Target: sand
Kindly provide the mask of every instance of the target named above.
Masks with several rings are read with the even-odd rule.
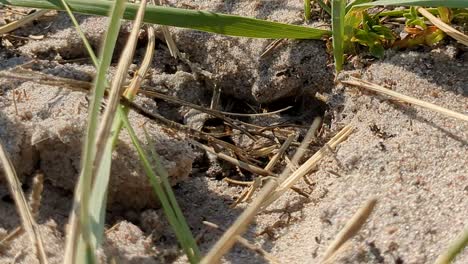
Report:
[[[185,64],[170,57],[168,49],[162,41],[158,42],[152,68],[145,83],[155,89],[208,107],[213,86],[222,87],[223,111],[239,111],[241,102],[278,108],[293,103],[300,106],[288,114],[249,119],[252,123],[261,124],[292,120],[307,127],[315,115],[323,115],[325,121],[321,138],[309,148],[315,150],[348,123],[356,126],[353,135],[321,161],[315,172],[308,176],[312,186],[302,181],[295,186],[309,195],[309,199],[290,191],[259,215],[244,236],[283,263],[317,263],[332,240],[358,208],[370,198],[379,199],[376,208],[365,225],[338,256],[336,263],[432,263],[448,244],[468,223],[468,123],[333,82],[333,70],[326,65],[331,61],[323,41],[287,41],[263,61],[257,58],[269,41],[219,36],[182,29],[172,29],[178,46],[192,61],[213,74],[211,80],[202,80]],[[50,263],[61,263],[63,255],[64,228],[71,206],[73,188],[78,172],[81,140],[86,120],[87,101],[84,93],[34,83],[0,79],[0,138],[5,145],[24,184],[24,192],[30,192],[32,176],[40,169],[46,177],[39,219]],[[187,263],[177,247],[177,242],[155,199],[127,135],[123,134],[113,158],[112,183],[107,218],[109,230],[100,258],[106,264],[114,258],[119,263]],[[199,245],[205,254],[222,233],[202,225],[202,221],[211,221],[226,229],[248,204],[242,203],[234,208],[229,208],[244,189],[221,180],[225,176],[238,177],[236,170],[222,162],[210,160],[207,155],[189,145],[182,134],[176,139],[159,125],[150,123],[149,127],[158,151],[171,175],[177,198],[194,234],[200,236]],[[357,76],[400,92],[463,113],[468,114],[468,51],[452,41],[445,41],[437,47],[400,51],[387,51],[383,60],[370,60],[365,55],[355,59],[338,78]],[[88,61],[58,62],[83,58],[85,53],[65,14],[39,20],[34,26],[14,31],[19,36],[44,35],[44,39],[15,42],[13,47],[0,46],[0,71],[5,71],[36,58],[35,69],[48,74],[88,81],[92,80],[94,70]],[[303,25],[301,1],[248,1],[232,2],[200,1],[168,1],[171,5],[213,10]],[[21,223],[2,175],[0,178],[0,238]],[[28,247],[28,236],[22,235],[0,250],[0,263],[37,263]],[[138,102],[148,108],[176,121],[189,123],[194,112],[187,108],[142,97]],[[80,23],[97,50],[106,19],[79,15]],[[226,263],[268,263],[265,259],[240,246],[236,246],[222,260]],[[140,63],[145,46],[141,41],[134,64]],[[132,122],[137,127],[147,120],[133,113]],[[454,263],[468,263],[468,253],[466,249]],[[326,107],[313,98],[317,91],[326,99]],[[17,102],[18,115],[11,98],[25,93]],[[126,25],[122,30],[121,43],[129,31]],[[315,11],[312,24],[320,24]],[[278,74],[288,68],[293,74]],[[232,139],[239,144],[245,139]]]

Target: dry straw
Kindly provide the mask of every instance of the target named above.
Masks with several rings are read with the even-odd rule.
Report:
[[[2,144],[0,142],[0,162],[2,163],[6,178],[9,184],[10,189],[20,215],[24,229],[27,233],[33,246],[33,250],[34,250],[40,263],[44,264],[48,263],[47,258],[44,247],[43,240],[41,236],[40,231],[31,211],[24,194],[21,188],[21,183],[17,176],[12,163],[7,154]]]
[[[322,263],[327,262],[345,243],[357,233],[364,224],[372,212],[377,202],[377,198],[371,198],[358,210],[348,222],[345,226],[336,237],[327,249],[324,254],[322,259]]]
[[[234,244],[237,240],[237,237],[243,233],[256,215],[264,208],[279,197],[295,183],[304,176],[308,174],[316,166],[320,160],[330,148],[334,148],[348,137],[352,131],[352,126],[349,125],[344,128],[327,143],[328,147],[323,147],[287,178],[283,183],[276,180],[270,180],[262,189],[258,195],[246,209],[223,235],[208,253],[202,260],[201,263],[204,264],[218,263],[222,257]]]
[[[12,22],[0,27],[0,34],[4,34],[10,32],[27,24],[35,20],[49,12],[51,10],[40,10],[33,13],[13,22]]]
[[[237,236],[237,242],[247,248],[257,253],[262,256],[271,263],[274,264],[279,264],[280,262],[273,256],[269,253],[262,249],[261,247],[251,243],[251,242],[241,236]],[[214,223],[212,223],[207,221],[203,221],[203,222],[206,226],[222,231],[226,231]]]
[[[464,114],[460,113],[438,106],[434,104],[430,103],[405,95],[399,93],[386,88],[376,84],[366,81],[352,77],[350,80],[342,81],[342,83],[359,87],[390,96],[408,103],[422,107],[445,115],[451,117],[459,119],[464,121],[468,121],[468,116]]]
[[[468,46],[468,36],[457,30],[445,23],[441,20],[433,15],[428,11],[422,7],[418,7],[418,12],[425,17],[433,24],[444,32],[448,35],[455,39],[466,46]]]

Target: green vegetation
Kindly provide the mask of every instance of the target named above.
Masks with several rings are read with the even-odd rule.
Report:
[[[385,48],[394,47],[405,48],[423,44],[428,45],[432,45],[442,40],[445,35],[441,30],[434,26],[427,26],[423,17],[418,16],[416,6],[421,6],[438,7],[433,12],[439,15],[442,21],[449,23],[451,19],[451,11],[447,8],[468,8],[468,1],[458,0],[437,1],[429,0],[416,0],[412,1],[400,0],[383,0],[379,1],[361,0],[357,0],[353,1],[346,6],[346,12],[344,15],[342,5],[339,0],[332,0],[332,29],[335,64],[335,68],[337,72],[341,70],[343,61],[344,52],[353,53],[355,48],[351,43],[356,43],[368,47],[371,54],[378,58],[382,58],[384,53]],[[373,14],[368,14],[367,9],[379,5],[410,6],[409,10],[395,12],[394,14],[384,14],[387,15],[394,15],[406,18],[406,29],[410,35],[406,38],[397,40],[393,31],[389,28],[382,24],[381,19],[384,15],[379,13]],[[459,14],[466,14],[468,10],[464,9]]]
[[[63,4],[83,41],[92,60],[97,69],[97,75],[91,103],[87,133],[83,156],[83,167],[75,195],[75,207],[80,207],[79,221],[73,221],[79,219],[72,216],[70,223],[71,227],[67,243],[67,251],[65,255],[65,260],[70,261],[74,260],[78,263],[96,263],[95,252],[102,242],[105,223],[105,214],[107,199],[107,190],[109,181],[112,158],[112,152],[115,147],[122,127],[126,128],[137,151],[143,167],[154,189],[155,193],[161,202],[164,211],[182,247],[191,263],[197,263],[200,258],[200,253],[189,228],[178,205],[167,178],[167,173],[162,165],[156,152],[152,152],[151,159],[143,149],[127,119],[128,109],[124,106],[117,108],[117,118],[113,121],[112,130],[112,136],[105,142],[102,161],[97,167],[94,178],[92,167],[96,165],[93,154],[97,153],[97,123],[100,113],[100,107],[103,102],[104,92],[109,85],[106,78],[115,46],[125,5],[124,1],[117,1],[110,14],[110,21],[104,43],[101,57],[99,61],[81,30],[68,5],[64,1]],[[151,164],[155,164],[156,174]],[[122,60],[131,60],[131,57],[127,57]]]
[[[331,4],[332,14],[332,25],[333,47],[333,52],[335,64],[335,68],[336,72],[341,71],[344,60],[345,33],[345,18],[346,4],[346,0],[332,0]]]
[[[260,38],[277,38],[306,39],[319,39],[331,33],[326,30],[315,29],[308,27],[279,23],[256,19],[204,11],[189,10],[177,8],[154,6],[148,6],[145,13],[144,22],[148,23],[187,28],[208,32],[233,36]],[[112,1],[102,0],[68,0],[67,3],[73,12],[103,16],[107,16],[112,6]],[[60,0],[0,0],[2,4],[30,7],[43,9],[64,10],[64,7]],[[123,18],[130,20],[134,20],[138,6],[136,4],[126,3],[126,9]]]
[[[378,17],[373,17],[369,16],[367,12],[363,12],[363,17],[362,24],[361,28],[356,28],[351,39],[352,42],[356,42],[362,45],[369,47],[369,50],[372,55],[378,58],[382,58],[384,54],[384,47],[389,43],[395,39],[393,33],[388,27],[382,26],[380,22]]]

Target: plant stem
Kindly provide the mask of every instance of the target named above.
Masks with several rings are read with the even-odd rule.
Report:
[[[335,63],[335,68],[336,74],[342,70],[342,66],[344,62],[344,22],[345,14],[346,0],[332,0],[332,25],[333,47],[333,52]]]
[[[309,20],[311,16],[311,0],[304,0],[304,16],[306,20]]]
[[[468,226],[467,226],[461,235],[452,242],[447,250],[444,252],[436,259],[435,264],[448,264],[452,262],[455,258],[468,244]]]

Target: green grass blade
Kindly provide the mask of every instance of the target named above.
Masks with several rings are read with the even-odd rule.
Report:
[[[87,244],[91,243],[91,227],[89,225],[90,216],[89,215],[89,200],[91,196],[92,184],[92,175],[96,150],[95,141],[96,141],[98,120],[100,113],[100,108],[107,82],[106,75],[112,59],[113,52],[119,31],[120,27],[120,20],[123,14],[124,8],[124,0],[115,1],[115,6],[111,15],[111,19],[109,25],[107,37],[105,41],[105,47],[102,56],[101,62],[99,66],[95,82],[95,86],[90,106],[88,127],[85,142],[85,151],[83,157],[84,162],[82,172],[83,185],[80,202],[81,200],[80,221],[83,226],[82,226],[81,230],[83,238]]]
[[[131,138],[132,142],[136,148],[140,158],[143,167],[148,177],[150,182],[162,205],[164,211],[176,235],[176,236],[188,258],[191,263],[199,263],[200,259],[199,251],[196,245],[191,247],[190,241],[188,241],[188,236],[195,243],[192,235],[185,232],[188,227],[184,227],[182,221],[176,216],[178,215],[174,210],[169,200],[162,184],[162,179],[155,174],[152,168],[150,161],[146,152],[142,147],[133,129],[130,124],[128,119],[122,108],[119,108],[118,112],[121,119]],[[159,167],[159,169],[163,169],[163,167]]]
[[[155,165],[155,169],[157,174],[160,178],[163,185],[164,190],[168,200],[177,218],[180,226],[182,235],[184,235],[184,239],[188,245],[189,248],[193,248],[195,255],[201,256],[196,243],[196,242],[185,220],[185,218],[178,204],[170,183],[168,178],[169,178],[167,171],[164,168],[161,162],[160,156],[154,148],[150,148],[151,160]],[[155,145],[151,138],[144,127],[143,128],[148,142],[151,146]]]
[[[323,0],[317,0],[317,2],[322,9],[328,14],[331,15],[331,10],[330,6],[326,4]]]
[[[108,29],[105,38],[101,61],[98,70],[90,105],[87,129],[82,157],[82,169],[75,194],[75,208],[80,208],[79,222],[77,217],[72,215],[70,222],[70,233],[68,234],[67,243],[65,254],[65,262],[73,263],[75,257],[90,259],[95,254],[91,237],[91,230],[92,226],[90,222],[89,211],[88,205],[91,194],[91,176],[94,160],[95,148],[94,144],[96,135],[100,106],[106,85],[106,75],[112,59],[112,55],[120,28],[120,20],[124,11],[124,0],[114,2],[116,3],[112,11]],[[83,254],[75,254],[78,248],[85,249],[87,256],[83,256]]]
[[[94,183],[89,205],[91,220],[90,218],[91,234],[91,242],[94,248],[98,247],[102,242],[104,230],[106,205],[107,201],[108,186],[112,159],[112,151],[116,144],[123,123],[121,119],[117,118],[114,123],[112,129],[112,137],[106,143],[106,147],[104,156],[98,170],[97,176]],[[170,205],[174,208],[174,212],[177,218],[176,221],[172,220],[172,225],[177,226],[177,230],[184,230],[182,233],[183,237],[180,242],[187,251],[194,252],[197,256],[201,255],[194,239],[178,205],[167,178],[167,173],[162,167],[159,167],[158,174],[166,176],[161,178],[163,179],[163,185],[168,196]],[[89,44],[70,10],[67,7],[67,11],[81,37],[84,42]],[[87,246],[82,237],[79,242],[77,252],[87,252]],[[96,67],[99,66],[96,57],[90,45],[86,45],[89,54],[93,60]],[[128,109],[122,106],[123,114],[127,115]],[[87,261],[83,258],[77,260],[78,263]],[[89,258],[90,256],[82,256]],[[159,161],[158,166],[161,166]],[[64,5],[68,7],[65,2]],[[152,47],[154,48],[154,43]]]
[[[447,264],[452,263],[452,262],[456,257],[459,254],[468,246],[468,225],[463,232],[463,233],[458,236],[454,241],[452,241],[447,250],[440,255],[435,262],[435,264]]]
[[[365,3],[356,6],[372,6],[381,5],[385,6],[387,5],[408,6],[417,6],[434,7],[438,7],[461,8],[468,8],[468,0],[380,0],[375,2]]]
[[[348,13],[351,9],[353,7],[357,5],[358,5],[366,3],[374,1],[372,0],[355,0],[351,2],[346,5],[346,13]]]
[[[94,164],[97,168],[95,172],[95,181],[91,198],[90,215],[92,216],[92,220],[95,224],[93,229],[94,241],[97,245],[101,243],[104,229],[107,194],[112,158],[112,151],[121,128],[121,120],[115,117],[116,111],[111,109],[117,109],[122,88],[121,89],[122,82],[128,70],[128,66],[132,60],[142,22],[142,19],[146,5],[146,1],[141,1],[138,19],[136,19],[131,33],[128,39],[125,47],[121,55],[116,73],[111,86],[106,109],[103,114],[95,143],[97,147]]]
[[[98,68],[98,59],[93,50],[90,43],[89,42],[80,27],[78,22],[72,12],[69,6],[66,2],[66,0],[61,0],[65,10],[69,16],[77,31],[77,32],[84,43],[86,50],[87,48],[88,53],[90,56],[95,67]]]
[[[311,0],[304,0],[304,16],[306,20],[309,20],[311,16]]]
[[[387,17],[385,16],[394,17],[403,17],[404,14],[409,13],[410,9],[404,9],[402,10],[396,10],[384,11],[377,14],[375,14],[379,17]],[[439,13],[438,12],[437,8],[427,8],[426,10],[435,15]],[[454,13],[456,13],[455,11]]]
[[[211,12],[156,6],[149,6],[145,14],[145,22],[149,23],[193,29],[208,32],[234,36],[259,38],[319,39],[326,35],[330,35],[330,31],[295,25],[292,25],[250,18]],[[111,8],[113,1],[101,0],[68,0],[67,2],[73,12],[97,15],[106,16]],[[0,4],[12,5],[44,9],[64,10],[60,0],[0,0]],[[138,6],[137,4],[127,3],[124,18],[134,20]]]
[[[335,69],[337,73],[342,70],[342,66],[344,62],[344,34],[345,34],[344,30],[345,26],[344,22],[345,14],[346,0],[332,0],[332,25],[333,47],[333,52],[335,63]]]
[[[101,166],[99,167],[97,176],[91,192],[89,203],[90,226],[91,232],[91,242],[94,248],[96,248],[101,244],[104,231],[106,206],[107,200],[107,188],[109,180],[112,157],[112,151],[113,147],[111,143],[106,146],[106,156],[105,156]],[[98,68],[99,64],[98,59],[93,50],[89,42],[80,27],[79,24],[65,0],[61,0],[63,5],[85,46],[89,55],[90,56],[95,67]],[[85,240],[80,239],[77,252],[79,252],[85,248]]]
[[[112,159],[112,151],[114,147],[112,140],[108,140],[110,141],[106,144],[105,155],[103,158],[97,173],[97,176],[94,183],[90,199],[90,205],[89,207],[91,220],[92,242],[98,247],[102,242],[105,224],[105,214],[107,206],[108,182],[109,184]]]

